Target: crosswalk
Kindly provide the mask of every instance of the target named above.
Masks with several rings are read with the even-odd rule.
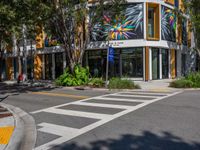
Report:
[[[77,117],[84,119],[92,119],[91,123],[88,124],[81,127],[76,127],[61,125],[55,123],[43,122],[37,124],[39,132],[47,133],[59,136],[59,138],[53,140],[46,143],[35,148],[35,150],[46,150],[50,149],[52,145],[58,145],[68,141],[89,131],[109,122],[117,118],[127,114],[145,106],[155,102],[174,95],[180,93],[180,91],[159,92],[149,91],[131,91],[127,92],[120,92],[112,94],[109,94],[101,96],[89,98],[78,101],[76,101],[69,103],[56,106],[32,112],[32,114],[45,113],[55,114],[57,115]]]

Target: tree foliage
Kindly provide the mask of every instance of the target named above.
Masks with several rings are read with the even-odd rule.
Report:
[[[192,30],[194,31],[195,39],[195,45],[199,55],[200,55],[200,1],[198,0],[185,0],[184,3],[190,15],[192,24]]]

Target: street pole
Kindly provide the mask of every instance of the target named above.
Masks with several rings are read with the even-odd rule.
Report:
[[[107,53],[107,57],[106,70],[106,83],[105,87],[108,88],[108,76],[109,62],[109,45],[108,43]]]

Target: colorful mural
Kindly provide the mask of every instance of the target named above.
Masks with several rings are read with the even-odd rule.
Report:
[[[162,10],[161,14],[162,12],[161,24],[161,28],[162,40],[173,41],[171,42],[176,42],[176,28],[177,24],[176,21],[176,17],[173,11],[170,9],[164,6],[162,6]]]
[[[119,40],[138,39],[142,39],[143,37],[143,4],[139,3],[137,4],[132,4],[126,5],[125,4],[124,9],[121,13],[123,20],[120,20],[116,18],[113,19],[113,17],[109,11],[106,12],[103,17],[103,27],[101,23],[96,23],[91,32],[91,40],[94,41],[104,41],[109,39],[110,40]]]
[[[46,35],[45,40],[44,38],[44,43],[45,47],[57,46],[61,44],[60,40],[56,37],[51,35]]]

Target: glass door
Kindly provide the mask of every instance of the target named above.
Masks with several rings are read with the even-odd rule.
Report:
[[[159,49],[155,48],[152,48],[152,79],[154,80],[159,79]]]
[[[169,58],[168,60],[169,56],[169,53],[167,49],[162,49],[162,78],[165,79],[169,77],[168,74],[169,76]]]

